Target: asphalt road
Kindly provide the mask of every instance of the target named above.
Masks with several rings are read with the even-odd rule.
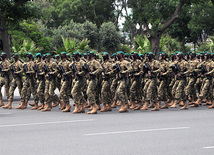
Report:
[[[118,108],[113,110],[112,112],[99,113],[95,115],[63,113],[56,108],[49,112],[32,111],[29,106],[26,110],[17,110],[13,108],[19,104],[15,102],[11,110],[0,109],[0,155],[38,155],[48,154],[55,155],[81,154],[86,155],[144,155],[157,155],[161,154],[168,155],[210,155],[214,154],[214,109],[211,110],[206,107],[193,108],[189,110],[182,111],[178,109],[161,110],[157,112],[145,111],[134,111],[132,110],[128,113],[118,113]]]

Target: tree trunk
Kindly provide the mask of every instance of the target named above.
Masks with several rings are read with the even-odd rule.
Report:
[[[154,36],[149,38],[149,39],[151,46],[151,50],[154,54],[157,60],[158,56],[159,52],[160,52],[159,47],[160,43],[161,35],[158,35]]]
[[[0,15],[0,30],[2,39],[3,47],[3,51],[7,53],[7,57],[10,58],[10,36],[7,29],[7,25],[5,20],[4,19],[1,15],[1,12]]]

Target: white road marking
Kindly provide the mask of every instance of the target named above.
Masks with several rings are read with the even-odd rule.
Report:
[[[202,147],[205,149],[214,149],[214,146],[210,146],[208,147]]]
[[[43,122],[37,123],[33,123],[19,124],[4,125],[0,125],[0,128],[9,127],[13,127],[26,126],[30,126],[41,125],[56,124],[70,123],[83,122],[94,121],[94,119],[88,119],[86,120],[79,120],[65,121],[50,122]]]
[[[159,131],[174,130],[179,130],[188,129],[191,127],[177,127],[175,128],[166,128],[152,129],[138,130],[124,131],[109,132],[101,133],[97,133],[85,134],[85,136],[89,136],[102,135],[107,135],[116,134],[131,133],[146,132]]]
[[[0,115],[10,115],[12,113],[0,113]]]

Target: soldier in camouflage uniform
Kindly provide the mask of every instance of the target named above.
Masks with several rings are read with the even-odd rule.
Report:
[[[127,85],[126,87],[128,75],[133,71],[131,65],[131,63],[124,59],[124,53],[122,51],[118,51],[120,52],[117,52],[117,56],[119,61],[116,66],[118,74],[118,86],[116,92],[116,97],[121,103],[121,107],[119,111],[120,112],[129,112],[128,106],[128,102]]]
[[[3,106],[4,106],[4,104],[2,98],[1,88],[4,86],[5,86],[6,95],[8,98],[9,91],[10,77],[9,79],[10,73],[10,63],[6,58],[7,56],[5,52],[2,52],[0,56],[2,68],[1,72],[0,87],[0,107]]]
[[[92,106],[92,110],[89,112],[87,113],[90,114],[97,114],[97,112],[98,108],[96,102],[97,104],[97,100],[96,96],[97,90],[98,78],[100,75],[102,71],[102,68],[99,62],[94,59],[95,55],[96,54],[92,51],[88,52],[88,62],[86,63],[90,70],[89,71],[86,67],[85,69],[89,75],[90,76],[88,85],[87,90],[87,94],[89,102]]]
[[[190,60],[188,61],[189,65],[189,69],[184,73],[189,77],[188,82],[188,83],[185,89],[185,93],[188,98],[189,101],[191,102],[195,102],[197,100],[196,91],[195,82],[196,84],[197,76],[196,68],[198,65],[198,60],[196,58],[196,53],[190,53]]]
[[[60,56],[62,61],[58,64],[58,69],[61,66],[63,70],[61,70],[65,72],[64,73],[62,72],[61,86],[60,93],[61,105],[60,110],[61,108],[62,112],[70,112],[71,104],[70,106],[69,99],[69,94],[71,93],[67,91],[70,91],[69,87],[71,76],[71,72],[72,72],[69,66],[70,66],[70,62],[68,61],[66,56],[66,52],[61,52],[61,55]]]
[[[70,66],[70,67],[72,70],[73,76],[74,74],[73,87],[71,93],[72,96],[75,104],[75,108],[73,112],[72,112],[73,114],[78,113],[84,113],[85,111],[85,107],[83,106],[84,102],[84,97],[82,91],[82,86],[83,88],[85,83],[84,80],[85,80],[84,77],[85,73],[82,67],[83,67],[84,63],[85,63],[84,61],[80,59],[81,55],[79,52],[74,52],[72,56],[73,60],[73,62]]]
[[[191,107],[198,107],[201,103],[202,105],[202,100],[206,100],[204,101],[208,102],[208,100],[213,100],[212,87],[212,75],[211,75],[214,71],[214,64],[212,60],[210,60],[210,53],[204,53],[206,54],[202,54],[201,57],[202,61],[198,64],[197,69],[199,69],[201,74],[201,76],[203,79],[200,93],[199,93],[197,101],[190,106]]]
[[[177,58],[177,63],[176,63],[171,66],[170,66],[175,73],[175,77],[176,79],[175,83],[173,87],[173,91],[175,95],[175,100],[172,106],[169,107],[173,108],[176,108],[178,103],[182,106],[181,110],[188,109],[187,102],[186,104],[187,96],[185,94],[186,81],[186,77],[185,73],[188,69],[188,64],[183,58],[183,53],[181,52],[177,52],[176,56]],[[180,72],[179,70],[180,68]]]
[[[156,106],[151,110],[154,111],[158,111],[159,109],[159,105],[157,103],[157,81],[155,71],[159,69],[160,67],[160,65],[158,61],[156,60],[154,60],[154,54],[152,52],[150,52],[145,55],[146,61],[144,67],[144,71],[147,75],[148,79],[145,84],[144,88],[145,102],[143,106],[140,110],[148,110],[148,105],[150,101],[152,103],[150,104]]]
[[[107,52],[103,52],[105,53],[102,53],[103,61],[102,65],[101,63],[103,69],[102,74],[102,82],[101,87],[102,85],[101,92],[101,99],[103,106],[103,107],[100,111],[100,112],[111,111],[112,111],[111,106],[112,98],[110,90],[111,82],[111,74],[112,76],[113,72],[111,72],[112,65],[110,61],[109,60],[109,54]]]
[[[36,73],[37,85],[37,92],[41,105],[40,103],[39,108],[36,109],[40,110],[44,108],[44,103],[45,99],[44,95],[45,85],[45,75],[44,66],[46,63],[40,58],[42,57],[41,53],[37,53],[35,57],[37,58],[37,60],[34,68]],[[35,69],[37,68],[38,70]]]
[[[22,71],[23,71],[22,67],[22,63],[19,59],[19,57],[18,53],[15,53],[13,56],[14,61],[12,65],[11,63],[11,66],[14,66],[10,68],[14,68],[13,67],[15,68],[15,72],[14,70],[12,70],[13,72],[12,74],[13,78],[10,84],[8,99],[8,104],[6,106],[2,106],[2,108],[8,109],[6,108],[11,109],[12,107],[12,105],[14,94],[15,89],[18,87],[19,93],[21,96],[21,91],[23,86],[22,79]]]
[[[33,110],[38,108],[38,104],[39,100],[38,95],[36,92],[36,85],[35,80],[33,74],[34,76],[35,72],[33,68],[35,64],[33,60],[32,62],[32,57],[33,57],[32,53],[27,53],[26,55],[27,61],[26,65],[25,63],[26,69],[25,69],[23,65],[24,71],[26,75],[26,79],[23,85],[23,87],[21,93],[21,97],[20,102],[21,100],[21,105],[15,108],[18,109],[26,109],[27,107],[27,103],[28,101],[27,96],[27,92],[30,86],[31,93],[33,94],[35,105],[32,109]]]
[[[45,61],[46,65],[45,67],[44,65],[45,77],[45,89],[44,93],[45,101],[45,105],[43,109],[40,111],[51,111],[52,107],[52,101],[53,103],[58,105],[60,101],[59,100],[58,96],[55,93],[56,85],[55,78],[58,72],[57,67],[57,66],[56,62],[52,61],[51,58],[51,54],[49,53],[47,53],[45,57],[46,57]],[[47,68],[49,70],[46,70]],[[45,68],[46,66],[46,69]]]
[[[132,60],[133,60],[131,64],[132,66],[133,72],[131,74],[131,80],[130,85],[131,83],[130,92],[130,105],[131,105],[130,109],[134,109],[136,106],[136,104],[139,104],[141,100],[141,94],[140,90],[141,86],[141,81],[140,74],[138,74],[140,71],[140,67],[139,67],[141,63],[140,59],[139,61],[139,56],[137,52],[132,52],[131,55]]]

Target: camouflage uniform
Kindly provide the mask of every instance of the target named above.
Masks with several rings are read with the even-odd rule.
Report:
[[[9,101],[13,102],[14,92],[16,88],[17,87],[18,87],[19,93],[21,96],[22,86],[23,88],[23,83],[22,74],[23,70],[21,61],[17,60],[19,61],[13,63],[12,65],[14,66],[16,70],[16,74],[12,74],[13,76],[12,82],[10,84],[8,99],[8,101]]]
[[[2,61],[1,64],[3,67],[4,72],[1,72],[0,85],[0,90],[1,90],[4,85],[5,87],[5,89],[7,98],[8,98],[9,92],[10,76],[10,62],[6,59]],[[0,91],[0,100],[2,100],[2,92]]]
[[[36,85],[34,77],[35,72],[33,68],[33,66],[36,64],[32,61],[30,61],[26,63],[28,69],[28,73],[27,73],[25,82],[24,82],[21,94],[21,100],[20,98],[21,102],[22,102],[26,104],[27,104],[26,102],[28,101],[26,93],[27,94],[28,92],[29,86],[32,94],[33,94],[35,104],[38,105],[39,100],[38,95],[36,92]]]

